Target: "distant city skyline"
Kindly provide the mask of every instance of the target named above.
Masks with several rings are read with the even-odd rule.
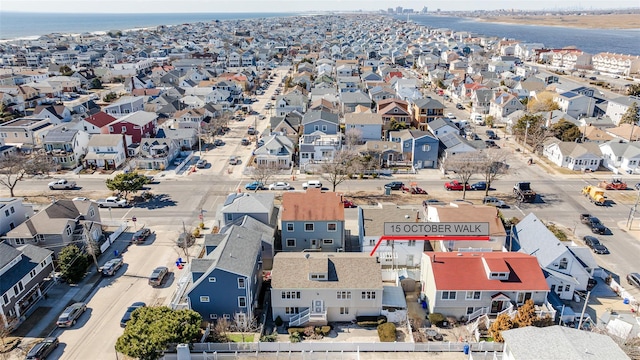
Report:
[[[353,11],[357,10],[370,11],[385,10],[399,7],[412,9],[417,12],[427,7],[430,12],[434,12],[438,9],[445,11],[482,10],[512,9],[527,10],[587,10],[625,8],[638,8],[639,0],[618,0],[613,4],[595,0],[568,1],[559,3],[555,0],[543,0],[532,2],[516,2],[504,0],[486,0],[482,2],[468,0],[453,2],[441,0],[433,1],[425,1],[371,0],[367,1],[357,0],[324,0],[320,2],[314,2],[306,0],[238,0],[229,2],[215,1],[189,0],[174,1],[164,0],[41,0],[2,0],[1,11],[73,13],[183,13],[206,12],[212,13],[223,12],[300,12],[323,11]]]

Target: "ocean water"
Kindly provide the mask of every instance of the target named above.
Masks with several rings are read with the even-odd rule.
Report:
[[[446,28],[458,31],[466,31],[482,35],[513,39],[544,44],[546,48],[561,48],[569,46],[574,46],[583,51],[593,54],[601,52],[608,52],[620,54],[640,55],[640,29],[584,29],[565,27],[508,24],[482,22],[466,18],[423,15],[412,15],[409,21],[434,28]],[[406,20],[406,17],[396,17],[400,20]]]
[[[207,22],[218,20],[225,20],[282,17],[295,15],[291,13],[179,13],[147,14],[82,14],[72,13],[64,14],[5,12],[0,11],[0,40],[30,37],[54,33],[75,33],[129,29],[165,25],[174,25],[186,23]]]

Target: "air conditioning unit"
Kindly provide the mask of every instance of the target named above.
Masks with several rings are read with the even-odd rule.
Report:
[[[336,252],[344,252],[344,249],[342,248],[338,248],[337,247]]]

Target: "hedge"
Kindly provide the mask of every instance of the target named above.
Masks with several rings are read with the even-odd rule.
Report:
[[[396,328],[395,324],[391,323],[386,323],[382,324],[377,327],[377,331],[381,342],[392,342],[396,341]]]

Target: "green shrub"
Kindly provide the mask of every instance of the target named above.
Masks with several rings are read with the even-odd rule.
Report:
[[[277,334],[278,335],[276,330],[274,330],[272,334],[268,335],[264,335],[260,337],[260,342],[276,342],[277,338]]]
[[[320,332],[323,336],[327,336],[330,332],[331,330],[331,326],[327,326],[329,325],[325,326],[321,326],[320,328]]]
[[[436,324],[441,323],[441,322],[446,320],[446,318],[443,314],[437,313],[432,313],[430,314],[429,315],[429,320],[432,324]]]
[[[396,329],[395,324],[391,323],[386,323],[382,324],[377,327],[377,331],[381,342],[394,342],[396,339]]]
[[[359,321],[361,322],[357,322],[357,325],[361,327],[375,327],[379,325],[377,321]]]
[[[281,317],[280,316],[276,316],[278,317],[275,320],[275,325],[278,326],[278,327],[283,325],[283,321]]]
[[[291,343],[294,343],[301,342],[302,338],[302,337],[299,332],[295,332],[291,334],[290,334],[289,338]]]

